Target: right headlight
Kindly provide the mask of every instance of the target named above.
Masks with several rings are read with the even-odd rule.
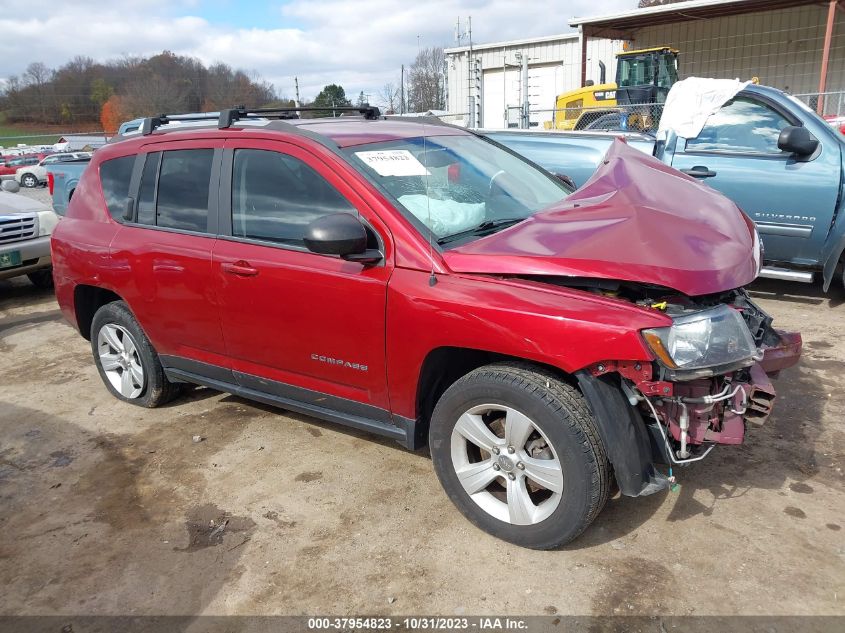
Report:
[[[755,342],[741,314],[725,305],[673,318],[673,326],[642,331],[644,338],[660,362],[673,374],[691,371],[690,377],[712,374],[714,368],[740,367],[752,365],[757,354]]]

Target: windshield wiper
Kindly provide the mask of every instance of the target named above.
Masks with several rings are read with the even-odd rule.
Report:
[[[488,232],[493,232],[497,229],[505,228],[523,221],[528,218],[523,217],[503,218],[485,221],[475,227],[439,238],[436,242],[440,245],[455,241],[468,236],[482,235]]]

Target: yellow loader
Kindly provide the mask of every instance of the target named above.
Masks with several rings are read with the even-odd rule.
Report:
[[[679,51],[668,46],[617,52],[616,82],[606,84],[604,64],[600,62],[601,76],[598,86],[589,81],[587,86],[556,96],[554,120],[544,123],[545,129],[576,130],[601,129],[623,129],[646,130],[657,128],[657,121],[648,108],[618,107],[665,102],[669,90],[678,79],[677,67]]]

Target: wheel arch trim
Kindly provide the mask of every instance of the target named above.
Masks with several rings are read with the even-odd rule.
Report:
[[[580,389],[594,418],[609,460],[613,466],[616,479],[622,494],[633,497],[648,495],[668,487],[668,479],[654,468],[655,457],[648,430],[637,410],[625,398],[613,375],[593,376],[588,371],[580,370],[575,375]]]

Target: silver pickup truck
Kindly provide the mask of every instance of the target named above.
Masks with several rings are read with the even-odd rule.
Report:
[[[46,205],[17,193],[18,185],[12,180],[3,183],[0,193],[0,280],[26,275],[34,285],[44,289],[52,286],[52,275],[50,241],[50,236],[59,219],[56,213]]]

